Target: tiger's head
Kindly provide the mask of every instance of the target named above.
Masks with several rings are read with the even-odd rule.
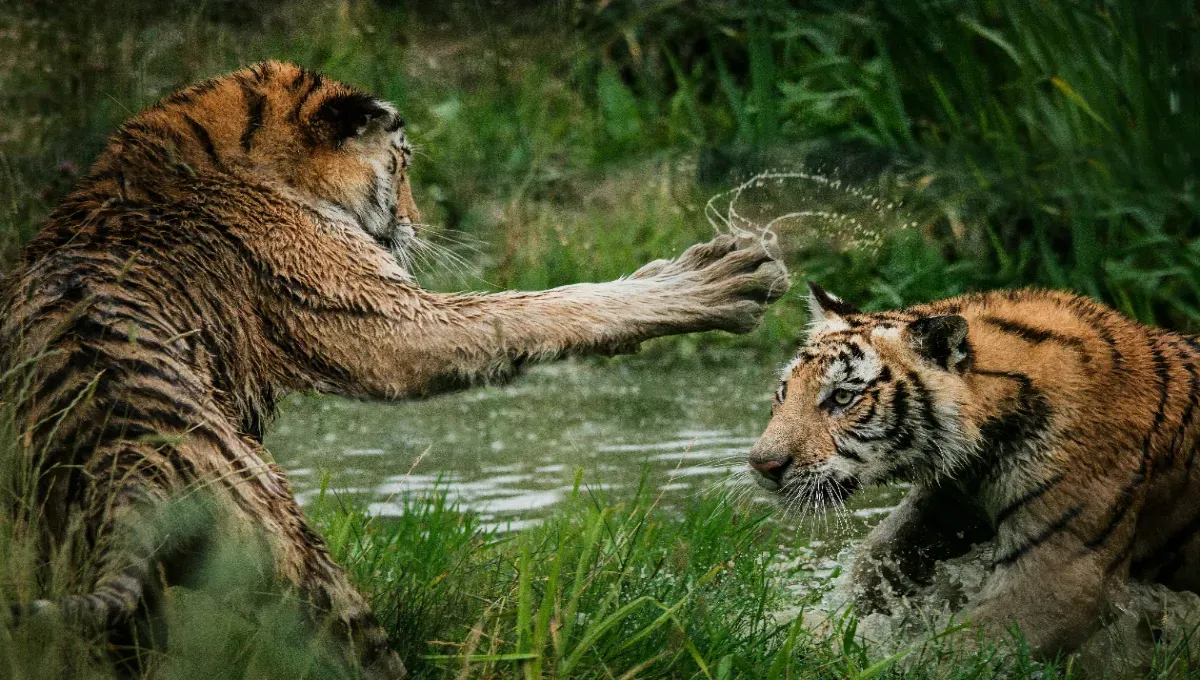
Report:
[[[774,493],[788,506],[823,505],[840,502],[858,487],[895,481],[925,482],[950,474],[969,459],[972,424],[962,410],[971,397],[963,377],[972,360],[967,321],[959,315],[925,315],[890,312],[865,314],[810,282],[811,329],[807,343],[782,371],[769,425],[750,451],[749,462],[757,484]]]
[[[93,170],[92,178],[114,182],[121,199],[142,198],[156,202],[181,187],[190,187],[207,179],[234,180],[259,186],[293,200],[327,220],[356,225],[384,248],[407,261],[406,249],[415,238],[420,216],[413,199],[408,176],[413,153],[404,132],[404,122],[392,104],[295,65],[266,61],[228,75],[205,81],[169,96],[132,119],[119,130]]]

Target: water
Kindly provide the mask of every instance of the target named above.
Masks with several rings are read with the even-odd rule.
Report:
[[[840,179],[836,171],[831,175],[798,169],[761,171],[731,189],[712,196],[704,205],[704,214],[715,230],[758,238],[770,253],[782,254],[779,248],[790,251],[817,246],[875,252],[882,245],[885,232],[915,227],[917,222],[911,220],[902,207],[902,203]]]
[[[570,495],[577,470],[583,469],[583,486],[603,490],[611,500],[632,495],[643,478],[664,497],[660,505],[670,508],[692,495],[728,485],[744,487],[745,453],[769,420],[776,365],[733,355],[717,363],[696,359],[662,364],[642,359],[540,365],[509,386],[487,387],[417,402],[383,403],[323,397],[294,397],[283,405],[281,416],[266,444],[288,472],[301,503],[310,502],[327,478],[329,488],[365,504],[373,514],[387,516],[401,512],[403,497],[437,488],[499,530],[517,530],[539,520]],[[849,533],[856,534],[879,518],[878,508],[895,504],[895,490],[858,493],[852,500]],[[751,493],[748,502],[768,502],[760,493]]]

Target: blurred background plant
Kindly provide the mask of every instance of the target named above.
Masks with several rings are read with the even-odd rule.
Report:
[[[811,181],[787,184],[772,199],[777,212],[820,211],[865,224],[873,235],[867,248],[826,215],[781,222],[781,245],[798,275],[831,281],[843,296],[868,307],[893,306],[990,286],[1039,285],[1070,288],[1103,299],[1144,320],[1192,329],[1200,318],[1195,149],[1200,148],[1200,41],[1195,4],[1181,1],[856,0],[801,3],[718,0],[584,0],[549,2],[269,2],[142,3],[87,0],[76,3],[20,3],[0,17],[0,240],[8,258],[87,166],[110,131],[130,114],[188,82],[263,58],[292,59],[395,100],[404,111],[419,151],[415,172],[420,202],[448,244],[460,243],[466,266],[427,273],[428,285],[457,288],[537,287],[615,276],[710,234],[702,209],[706,199],[765,169],[809,169],[903,207],[888,211],[833,198]],[[740,344],[793,343],[800,308],[796,293],[775,312],[766,332]]]

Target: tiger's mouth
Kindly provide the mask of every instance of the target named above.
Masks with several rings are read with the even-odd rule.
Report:
[[[381,234],[372,234],[373,239],[380,245],[394,254],[401,260],[407,260],[406,255],[417,236],[415,226],[406,219],[393,221],[389,230]]]

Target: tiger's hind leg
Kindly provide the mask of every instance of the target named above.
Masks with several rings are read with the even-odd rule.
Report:
[[[162,607],[165,587],[182,578],[190,560],[180,558],[193,552],[205,540],[206,528],[212,526],[208,518],[182,513],[169,500],[172,491],[182,487],[189,474],[172,448],[139,442],[121,442],[106,449],[97,450],[83,471],[90,484],[82,505],[87,548],[95,561],[89,570],[95,575],[87,593],[39,601],[16,610],[17,619],[55,613],[87,635],[105,635],[111,661],[124,673],[139,676],[147,650],[165,650],[167,642]],[[171,522],[165,526],[162,518],[170,516]]]
[[[340,647],[347,665],[361,669],[363,680],[398,680],[407,676],[404,664],[390,645],[388,632],[381,626],[363,597],[350,581],[348,574],[330,555],[323,539],[309,525],[293,498],[276,499],[276,504],[287,504],[286,508],[276,508],[278,517],[286,518],[287,524],[280,532],[276,546],[278,566],[283,573],[294,582],[313,610],[314,622],[325,630],[333,642]]]
[[[63,605],[87,608],[85,619],[107,628],[111,662],[132,677],[142,677],[148,652],[159,655],[169,648],[162,607],[166,586],[182,586],[211,592],[214,577],[228,588],[229,569],[216,575],[208,567],[222,547],[251,555],[250,573],[234,574],[238,594],[265,597],[288,584],[274,581],[281,565],[277,556],[272,584],[258,581],[252,542],[264,538],[293,558],[301,555],[299,591],[310,607],[307,619],[316,630],[323,630],[334,645],[336,676],[346,669],[359,669],[362,680],[399,680],[406,676],[404,665],[389,644],[389,638],[343,569],[327,554],[323,540],[304,523],[302,548],[277,536],[263,536],[262,527],[256,523],[214,531],[227,521],[246,522],[198,499],[151,502],[145,486],[132,485],[117,496],[124,499],[110,511],[109,545],[104,551],[95,588],[90,594],[68,599]],[[313,656],[311,662],[321,664],[322,656]],[[234,536],[232,544],[220,545]]]
[[[149,659],[167,650],[167,629],[163,614],[164,595],[168,585],[185,584],[206,549],[214,522],[211,505],[197,499],[179,500],[181,493],[195,480],[185,452],[174,445],[141,440],[119,440],[93,451],[80,475],[86,486],[76,510],[84,540],[80,545],[85,551],[71,561],[90,577],[81,594],[63,596],[14,607],[15,621],[45,615],[67,622],[88,636],[103,636],[109,660],[122,675],[143,676]]]
[[[162,604],[167,586],[206,587],[213,555],[224,547],[246,554],[251,541],[266,538],[276,550],[273,568],[265,570],[272,582],[292,585],[312,607],[311,623],[325,630],[340,650],[341,667],[361,668],[365,680],[396,680],[405,676],[404,666],[388,643],[388,637],[341,567],[331,559],[320,536],[310,529],[285,482],[271,490],[251,473],[239,481],[225,476],[219,484],[206,485],[187,461],[203,458],[194,452],[177,450],[173,445],[123,441],[94,453],[82,475],[90,482],[83,501],[83,526],[91,528],[86,544],[96,560],[89,571],[95,575],[86,593],[38,602],[17,612],[18,617],[57,613],[89,634],[105,634],[111,659],[121,672],[138,678],[147,670],[146,662],[169,648]],[[257,584],[258,568],[222,575],[220,581],[232,575],[245,585]],[[251,451],[243,451],[243,461],[262,460]],[[248,592],[263,592],[254,586]]]

